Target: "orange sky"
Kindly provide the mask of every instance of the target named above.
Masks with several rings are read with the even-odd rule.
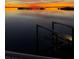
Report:
[[[19,4],[11,3],[7,3],[6,2],[5,7],[26,7],[37,6],[42,7],[40,6],[45,7],[57,7],[55,8],[60,7],[68,6],[73,7],[74,6],[74,2],[58,2],[54,3],[38,3],[26,4]]]

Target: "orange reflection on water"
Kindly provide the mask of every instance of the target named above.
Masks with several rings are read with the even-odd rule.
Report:
[[[59,8],[47,8],[44,10],[18,10],[18,8],[5,8],[6,11],[6,15],[17,14],[21,15],[22,14],[26,15],[27,14],[33,14],[40,15],[38,14],[43,15],[60,15],[63,16],[61,15],[66,16],[73,16],[74,14],[74,12],[72,11],[59,10],[57,9]]]
[[[17,8],[4,8],[7,10],[17,10]]]
[[[15,11],[19,11],[18,8],[5,8],[6,12]],[[57,8],[45,8],[45,10],[37,10],[40,11],[55,11],[59,9]],[[38,11],[36,10],[26,10],[27,11]],[[25,11],[25,10],[24,10],[24,11]]]

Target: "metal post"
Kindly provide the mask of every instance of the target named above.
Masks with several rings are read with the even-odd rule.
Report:
[[[58,38],[56,34],[54,32],[54,27],[55,23],[53,21],[52,24],[52,30],[53,32],[52,33],[53,37],[52,38],[53,40],[51,41],[55,41],[51,43],[54,43],[54,47],[53,47],[55,52],[56,52],[57,44],[57,38]]]
[[[52,22],[52,29],[54,33],[54,22]]]
[[[52,22],[52,42],[54,50],[56,50],[56,40],[57,38],[55,34],[54,33],[54,22]]]
[[[38,24],[36,24],[36,52],[38,55],[39,50],[38,52],[39,48],[39,44],[38,33]]]
[[[52,22],[52,45],[54,42],[53,43],[54,38],[54,22]]]

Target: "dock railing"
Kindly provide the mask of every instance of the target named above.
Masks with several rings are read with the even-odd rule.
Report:
[[[71,29],[72,31],[72,40],[74,40],[74,27],[73,27],[69,25],[57,22],[52,22],[52,29],[54,32],[54,25],[57,24],[63,26],[64,26]]]
[[[66,25],[66,24],[58,23],[58,22],[52,22],[52,30],[44,26],[36,24],[36,51],[38,53],[39,52],[39,41],[40,39],[39,39],[39,35],[40,33],[39,33],[39,28],[49,31],[50,33],[52,33],[52,43],[54,41],[54,48],[56,49],[56,48],[58,48],[58,46],[59,44],[57,43],[57,41],[60,41],[63,42],[62,44],[60,44],[62,47],[63,43],[66,43],[66,41],[64,41],[65,38],[59,36],[60,35],[60,33],[54,31],[54,24],[62,25],[65,26],[69,28],[72,29],[72,41],[74,39],[74,28],[72,26]],[[52,44],[53,44],[53,43]]]
[[[29,54],[20,53],[9,51],[5,51],[5,59],[58,59],[60,58],[55,58],[42,56],[35,55]]]

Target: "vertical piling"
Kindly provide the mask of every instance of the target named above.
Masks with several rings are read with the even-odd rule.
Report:
[[[39,44],[38,33],[38,24],[36,24],[36,51],[37,55],[39,51]]]

